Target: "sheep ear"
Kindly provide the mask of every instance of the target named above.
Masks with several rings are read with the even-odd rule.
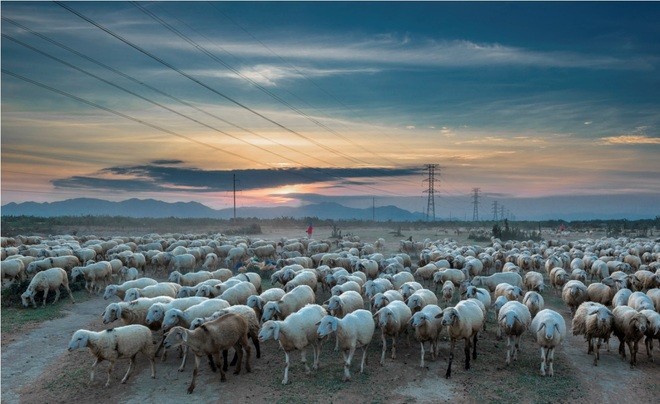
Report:
[[[187,343],[188,339],[188,333],[187,333],[184,331],[180,331],[181,334],[180,334],[183,341]]]
[[[376,318],[378,315],[379,317],[379,315],[382,310],[381,308],[380,310],[379,310],[371,316],[374,318]]]
[[[546,324],[545,323],[541,323],[541,324],[538,329],[539,331],[545,328],[546,326]],[[554,326],[557,327],[557,325]]]
[[[274,340],[279,340],[280,328],[279,324],[275,323],[273,325],[274,328],[273,337]]]
[[[557,331],[559,334],[560,330],[558,324],[555,324],[554,327]]]
[[[442,312],[440,313],[435,315],[436,320],[437,319],[442,318],[443,314]]]
[[[335,333],[337,331],[338,325],[338,321],[336,318],[331,322],[332,329]]]

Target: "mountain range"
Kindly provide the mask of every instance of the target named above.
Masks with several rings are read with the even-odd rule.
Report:
[[[134,198],[119,202],[115,202],[90,198],[76,198],[62,201],[39,203],[35,202],[9,203],[1,206],[1,214],[5,216],[30,216],[45,217],[68,216],[117,216],[163,218],[169,217],[188,218],[204,218],[229,219],[233,217],[233,208],[216,210],[197,202],[180,202],[172,203],[151,199],[138,199]],[[235,210],[238,217],[254,217],[262,219],[271,219],[281,217],[291,217],[296,218],[315,217],[321,219],[346,220],[371,220],[374,215],[377,221],[416,221],[425,219],[425,214],[417,212],[411,212],[391,205],[365,209],[347,207],[333,202],[326,202],[296,207],[240,207]]]

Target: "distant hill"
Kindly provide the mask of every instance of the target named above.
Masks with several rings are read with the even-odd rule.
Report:
[[[49,203],[24,202],[20,203],[9,203],[1,207],[1,214],[7,216],[17,216],[22,215],[44,217],[69,216],[118,216],[164,218],[168,217],[189,218],[205,218],[228,219],[233,217],[233,208],[216,210],[196,202],[184,202],[170,203],[152,199],[131,199],[119,202],[114,202],[89,198],[77,198]],[[237,215],[241,217],[253,217],[267,219],[282,217],[302,218],[307,217],[317,217],[321,219],[346,220],[371,220],[373,213],[371,208],[362,209],[356,208],[351,208],[335,203],[320,203],[294,207],[275,207],[271,208],[249,207],[237,208]],[[424,220],[425,215],[421,213],[414,213],[391,205],[376,207],[375,212],[375,218],[379,221],[413,221]]]

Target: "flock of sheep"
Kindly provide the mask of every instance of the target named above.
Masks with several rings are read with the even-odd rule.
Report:
[[[290,354],[299,350],[307,373],[306,348],[312,346],[312,370],[319,367],[321,347],[325,341],[343,354],[344,381],[351,380],[350,366],[355,352],[360,348],[360,373],[365,371],[367,349],[379,331],[382,345],[380,364],[385,363],[389,343],[390,358],[396,361],[397,341],[402,333],[413,333],[420,346],[420,367],[425,367],[425,345],[435,360],[445,339],[450,341],[446,377],[451,377],[455,344],[464,340],[464,369],[470,369],[470,361],[476,359],[479,336],[493,315],[499,336],[508,339],[503,357],[507,365],[516,360],[521,336],[527,332],[533,334],[541,350],[540,375],[553,375],[554,350],[565,338],[568,329],[575,335],[583,335],[597,366],[600,347],[614,335],[619,341],[619,352],[625,359],[627,346],[631,366],[636,365],[639,342],[643,342],[651,362],[654,343],[660,336],[660,243],[645,239],[585,239],[569,243],[493,240],[488,247],[461,245],[450,239],[419,242],[402,242],[400,252],[385,254],[383,238],[367,244],[354,237],[337,240],[284,239],[276,241],[214,235],[153,235],[105,238],[64,236],[2,238],[2,282],[32,279],[21,297],[24,307],[36,306],[35,296],[42,291],[44,307],[49,292],[55,292],[57,302],[62,286],[75,304],[68,284],[82,276],[87,292],[111,300],[103,314],[103,324],[124,324],[103,331],[79,330],[72,335],[68,350],[88,347],[95,359],[90,376],[93,381],[96,364],[109,360],[106,387],[110,384],[112,370],[117,359],[131,360],[122,384],[130,377],[138,352],[150,360],[152,379],[155,375],[155,357],[161,350],[164,361],[168,351],[179,346],[184,355],[178,371],[184,370],[188,353],[194,354],[195,364],[188,394],[194,391],[200,361],[206,357],[212,370],[220,369],[222,382],[230,365],[238,375],[243,366],[250,373],[252,352],[259,358],[261,341],[276,340],[286,356],[282,384],[289,383]],[[560,295],[573,318],[568,327],[561,313],[544,307],[543,292]],[[262,291],[262,280],[267,275],[273,287]],[[235,352],[230,364],[226,353]]]

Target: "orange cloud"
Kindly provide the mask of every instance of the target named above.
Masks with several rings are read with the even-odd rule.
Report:
[[[628,144],[632,145],[639,144],[660,144],[660,138],[655,138],[646,136],[638,135],[619,135],[621,136],[609,137],[601,138],[604,144],[614,145],[617,144]]]

